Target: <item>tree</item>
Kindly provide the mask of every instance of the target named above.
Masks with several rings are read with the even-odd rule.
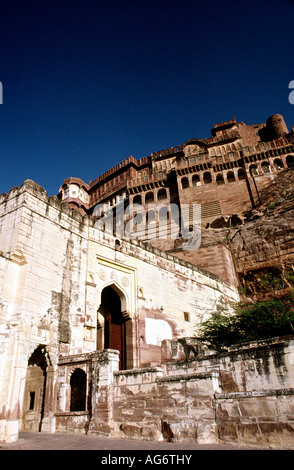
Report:
[[[234,306],[234,314],[228,314],[226,311],[213,313],[210,318],[201,325],[200,330],[200,340],[207,342],[215,349],[219,351],[228,349],[231,345],[245,342],[271,338],[272,337],[290,335],[294,334],[294,318],[293,295],[289,294],[288,297],[281,299],[273,299],[266,301],[260,301],[253,304],[249,304],[236,303]]]

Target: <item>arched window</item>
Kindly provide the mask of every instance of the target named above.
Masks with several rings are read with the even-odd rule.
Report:
[[[294,169],[294,155],[289,155],[286,157],[286,161],[288,168],[293,169]]]
[[[218,174],[216,177],[216,184],[219,185],[223,185],[224,183],[224,179],[222,175],[223,174]]]
[[[158,201],[161,200],[168,198],[167,197],[166,189],[163,188],[159,190],[157,195],[157,199]]]
[[[244,170],[243,169],[239,169],[238,172],[238,178],[241,182],[241,180],[245,180],[246,179],[246,175]]]
[[[251,167],[249,168],[251,176],[258,176],[258,173],[257,166],[254,164],[249,166]]]
[[[39,345],[32,353],[28,361],[28,365],[26,373],[26,377],[24,393],[23,416],[25,429],[40,431],[42,428],[42,421],[44,416],[45,402],[47,400],[48,392],[50,393],[50,386],[47,381],[47,374],[48,368],[51,364],[50,358],[45,345]],[[33,411],[33,414],[29,413]]]
[[[64,199],[68,198],[69,194],[69,189],[67,184],[64,184],[62,187],[62,199]]]
[[[189,182],[187,177],[183,177],[181,180],[182,189],[185,189],[189,187]]]
[[[148,204],[153,203],[154,201],[154,196],[153,192],[149,191],[151,192],[148,192],[145,196],[145,203]]]
[[[133,204],[137,204],[141,205],[142,203],[141,195],[138,195],[134,196],[133,200]]]
[[[204,184],[208,184],[212,182],[212,178],[210,172],[205,172],[203,176],[203,178]]]
[[[282,170],[284,167],[283,163],[281,159],[275,159],[274,162],[274,167],[276,171]]]
[[[70,381],[71,390],[71,394],[70,411],[85,411],[86,407],[86,374],[83,370],[78,368],[72,373]]]
[[[200,183],[200,179],[199,175],[195,174],[197,175],[193,175],[192,180],[192,185],[194,186],[198,186],[202,183]]]
[[[227,179],[228,183],[232,183],[236,181],[235,178],[234,173],[231,171],[230,170],[227,174]]]
[[[264,161],[263,163],[262,161],[261,167],[264,174],[266,174],[270,173],[270,165],[268,161]]]

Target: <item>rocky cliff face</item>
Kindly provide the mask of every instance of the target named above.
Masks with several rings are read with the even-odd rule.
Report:
[[[280,173],[276,179],[274,184],[268,187],[260,195],[261,203],[258,208],[244,214],[237,214],[227,219],[222,218],[215,221],[203,231],[203,244],[223,242],[231,250],[243,294],[254,299],[283,295],[294,287],[294,237],[293,233],[294,225],[294,177],[292,169]]]

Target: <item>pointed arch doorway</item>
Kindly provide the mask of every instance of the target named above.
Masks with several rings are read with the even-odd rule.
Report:
[[[42,429],[43,420],[48,414],[52,403],[48,403],[45,407],[49,390],[48,391],[47,380],[48,373],[52,370],[50,358],[45,345],[38,345],[29,358],[26,376],[23,407],[22,424],[22,429],[26,431],[40,432]]]
[[[97,345],[98,349],[114,349],[119,351],[120,357],[119,368],[122,370],[127,368],[127,331],[130,320],[125,317],[122,312],[122,304],[125,300],[122,293],[113,285],[103,288],[101,295],[101,304],[99,310],[99,312],[102,316],[104,320],[104,325],[100,325],[98,332]]]

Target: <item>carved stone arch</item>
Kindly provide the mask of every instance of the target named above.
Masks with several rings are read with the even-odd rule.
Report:
[[[76,371],[77,369],[81,369],[82,370],[87,374],[87,370],[82,366],[84,365],[79,365],[81,364],[77,365],[73,365],[73,366],[70,370],[68,376],[69,382],[72,376]]]
[[[119,283],[115,280],[110,280],[109,282],[102,286],[100,293],[100,300],[103,291],[105,288],[110,287],[116,292],[120,299],[121,303],[121,312],[124,318],[126,319],[130,319],[131,315],[129,305],[130,305],[130,301],[129,297],[127,293]],[[101,307],[101,303],[99,309],[99,311]]]
[[[125,369],[133,366],[133,353],[132,349],[133,341],[133,323],[130,315],[128,311],[128,297],[124,289],[113,280],[102,287],[100,305],[98,310],[100,322],[97,326],[97,349],[111,349],[118,350],[120,354],[120,369]]]
[[[46,345],[40,344],[32,350],[32,347],[30,350],[30,355],[28,361],[28,366],[33,365],[39,366],[43,371],[44,372],[45,371],[47,367],[51,365],[51,360]]]
[[[47,348],[44,344],[40,344],[37,346],[35,344],[30,346],[28,353],[28,359],[23,401],[22,424],[22,429],[37,432],[41,431],[45,410],[45,399],[47,391],[47,374],[51,364],[51,360]]]

